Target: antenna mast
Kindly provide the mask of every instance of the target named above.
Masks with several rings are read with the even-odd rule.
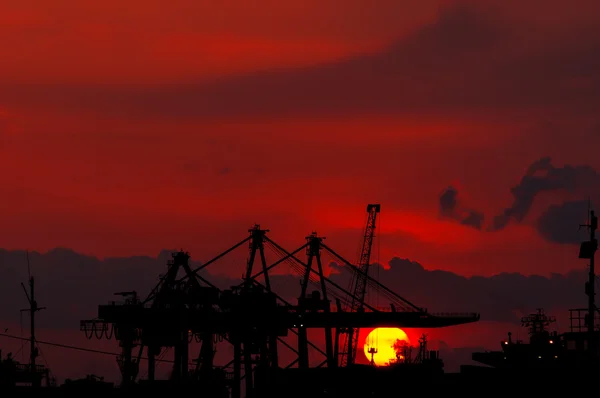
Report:
[[[589,220],[588,224],[579,225],[582,227],[588,228],[590,233],[589,240],[581,243],[579,258],[585,259],[589,259],[589,276],[585,288],[586,295],[588,296],[588,313],[586,317],[586,324],[589,337],[588,346],[590,353],[596,355],[596,348],[594,343],[595,315],[596,308],[595,303],[595,253],[598,247],[598,243],[595,236],[595,232],[598,226],[598,219],[595,215],[594,210],[589,210]]]
[[[36,374],[36,359],[38,355],[38,351],[36,347],[35,326],[35,313],[47,308],[45,307],[38,307],[37,302],[35,299],[35,285],[33,276],[31,276],[28,252],[26,252],[27,256],[27,260],[29,281],[29,293],[22,282],[21,285],[29,303],[29,308],[20,311],[24,311],[29,312],[30,316],[30,359],[29,363],[31,375]]]

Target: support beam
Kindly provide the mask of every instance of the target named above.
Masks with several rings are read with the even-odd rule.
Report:
[[[296,261],[299,264],[308,269],[308,265],[301,260],[284,249],[275,242],[266,236],[265,239],[275,246],[277,249],[286,254],[292,259]],[[329,278],[325,277],[325,281],[342,292],[347,295],[352,296],[352,294],[338,284],[334,282]],[[365,307],[371,310],[371,311],[378,312],[379,310],[365,303]],[[311,269],[310,272],[314,273],[318,275],[317,271]],[[326,248],[325,244],[321,243],[322,247]]]

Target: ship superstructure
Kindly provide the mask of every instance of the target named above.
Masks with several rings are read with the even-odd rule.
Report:
[[[473,353],[472,360],[494,368],[489,369],[466,366],[462,367],[464,372],[501,370],[521,373],[525,370],[534,371],[549,371],[553,370],[561,373],[594,371],[600,370],[600,330],[598,326],[599,312],[595,304],[595,255],[598,245],[595,235],[598,224],[598,220],[593,210],[589,212],[589,223],[580,226],[586,228],[590,231],[589,239],[581,243],[579,254],[579,258],[589,260],[589,268],[588,279],[585,284],[585,293],[588,298],[588,304],[587,308],[570,309],[570,330],[561,334],[550,330],[556,321],[555,317],[546,315],[543,308],[521,319],[522,326],[528,328],[529,341],[514,340],[511,333],[500,343],[501,351],[481,352]]]

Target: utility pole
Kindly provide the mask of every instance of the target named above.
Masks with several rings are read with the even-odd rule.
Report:
[[[24,284],[21,283],[29,304],[29,308],[20,311],[24,311],[29,312],[30,316],[30,361],[29,359],[30,375],[34,381],[34,385],[39,386],[39,381],[37,378],[37,374],[36,359],[38,355],[38,351],[36,347],[35,324],[35,313],[47,308],[45,307],[38,307],[37,302],[35,299],[35,289],[34,278],[31,276],[29,264],[28,251],[27,254],[27,258],[29,278],[29,293]]]

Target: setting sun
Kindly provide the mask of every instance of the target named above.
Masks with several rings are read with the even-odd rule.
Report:
[[[370,332],[364,342],[364,352],[369,362],[373,361],[376,366],[387,366],[391,361],[396,359],[396,352],[394,345],[397,340],[404,341],[410,344],[410,341],[407,335],[402,329],[396,328],[377,328]],[[374,353],[369,353],[370,349],[373,349]]]

